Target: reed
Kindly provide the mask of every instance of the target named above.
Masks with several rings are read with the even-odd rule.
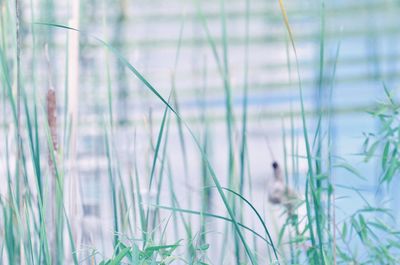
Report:
[[[75,0],[66,6],[71,11],[66,19],[57,17],[57,2],[32,0],[28,5],[20,0],[14,2],[0,1],[0,140],[0,181],[5,184],[0,190],[0,264],[197,264],[327,264],[400,264],[400,250],[397,214],[384,198],[393,199],[400,169],[398,148],[400,141],[398,114],[399,104],[395,88],[378,70],[379,61],[374,52],[366,57],[376,68],[372,78],[379,85],[381,100],[368,108],[369,119],[377,124],[377,129],[368,131],[357,155],[362,164],[341,157],[335,129],[336,118],[348,108],[360,109],[356,106],[339,108],[335,105],[339,71],[343,65],[354,68],[365,62],[343,58],[342,40],[348,32],[336,38],[335,47],[331,49],[330,16],[343,11],[322,0],[316,5],[318,25],[316,37],[313,41],[316,57],[310,60],[302,58],[304,50],[301,43],[308,36],[296,26],[296,5],[290,1],[277,0],[274,9],[267,12],[279,27],[279,35],[261,40],[254,36],[253,24],[263,13],[255,0],[242,0],[240,11],[232,11],[225,0],[220,0],[213,11],[207,10],[207,4],[197,0],[187,3],[179,18],[151,11],[149,24],[169,20],[177,22],[162,49],[174,44],[172,51],[165,49],[160,62],[170,65],[167,83],[161,83],[141,59],[142,43],[131,45],[127,36],[141,17],[131,18],[128,1],[102,1],[102,30],[113,29],[100,37],[96,29],[87,28],[88,18],[80,15],[91,5]],[[254,43],[281,46],[286,61],[285,65],[270,64],[262,66],[263,71],[282,70],[288,76],[289,82],[263,83],[257,88],[256,60],[262,58],[252,50]],[[285,109],[271,107],[256,113],[254,103],[266,84],[271,86],[271,94],[290,90],[291,105]],[[263,131],[260,137],[269,139],[267,145],[259,144],[253,124],[263,128],[279,127],[276,138]],[[105,74],[104,83],[89,74],[91,57],[102,57],[94,72]],[[188,69],[185,60],[189,50],[196,59],[193,69]],[[80,166],[86,144],[93,159]],[[343,183],[342,175],[357,180],[357,185]],[[86,130],[93,118],[98,126],[89,134]],[[364,190],[373,181],[374,196]],[[221,112],[216,114],[214,102],[217,95]],[[350,77],[352,84],[362,85],[359,77]],[[184,92],[188,82],[199,89]],[[271,110],[267,125],[262,112]],[[95,88],[95,95],[85,92],[86,86]],[[137,48],[138,55],[129,54],[131,46]],[[197,95],[194,103],[187,100],[188,95]],[[149,31],[149,44],[157,34]],[[201,41],[191,47],[192,36]],[[356,10],[362,10],[359,4],[348,5]],[[146,48],[152,49],[160,43],[155,41]],[[306,76],[310,68],[315,77]],[[94,196],[98,202],[95,206],[91,200]],[[94,174],[91,186],[86,184]],[[368,38],[378,38],[370,32]],[[41,78],[43,68],[47,77]],[[192,29],[191,38],[185,37]],[[374,168],[366,173],[365,167]],[[378,3],[374,8],[382,10]]]

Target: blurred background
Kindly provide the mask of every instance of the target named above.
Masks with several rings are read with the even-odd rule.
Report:
[[[57,122],[57,152],[63,161],[60,165],[65,182],[65,201],[82,259],[94,249],[106,256],[111,256],[115,227],[115,210],[120,218],[117,223],[121,234],[134,237],[141,232],[137,201],[130,199],[132,194],[143,196],[144,204],[211,212],[225,217],[226,210],[216,190],[205,188],[215,185],[209,178],[199,147],[206,154],[222,186],[238,190],[259,210],[276,240],[279,236],[279,227],[285,222],[281,208],[268,202],[268,182],[273,176],[272,162],[280,163],[287,185],[304,197],[307,164],[300,107],[299,80],[302,86],[309,139],[331,140],[322,146],[321,161],[328,152],[332,158],[330,172],[334,177],[338,222],[366,203],[361,197],[355,197],[351,188],[357,187],[363,198],[392,209],[396,220],[399,208],[398,180],[394,179],[393,188],[378,189],[378,162],[364,163],[362,147],[367,135],[378,130],[380,125],[368,112],[385,98],[384,86],[396,90],[399,79],[399,2],[394,0],[336,1],[284,1],[297,53],[293,49],[278,1],[238,1],[126,0],[80,1],[20,0],[21,84],[26,92],[26,108],[44,122],[47,90],[55,90]],[[1,49],[3,59],[1,124],[0,180],[5,184],[7,168],[17,154],[13,140],[12,109],[8,101],[5,69],[7,64],[12,81],[17,77],[14,3],[0,0]],[[232,264],[229,256],[220,257],[226,242],[229,237],[224,222],[209,219],[205,224],[210,246],[207,254],[215,264]],[[166,229],[168,242],[175,242],[185,236],[185,226]],[[194,235],[199,232],[204,223],[199,216],[185,215]],[[180,121],[150,89],[143,79],[173,106],[184,122]],[[248,208],[243,210],[243,217],[249,227],[261,228]],[[165,225],[174,213],[162,208],[155,218]],[[45,136],[41,140],[43,161],[47,161]],[[367,181],[358,177],[344,163],[350,163]],[[244,131],[246,136],[245,159],[241,157]],[[259,253],[266,253],[268,248],[259,241]],[[190,127],[199,144],[194,141],[184,124]],[[242,126],[244,109],[247,118],[245,131]],[[40,135],[46,135],[45,126],[39,125]],[[7,186],[0,185],[2,194],[6,194]],[[51,168],[46,168],[43,174],[51,175]],[[28,139],[30,134],[22,134],[22,138]],[[28,162],[28,171],[35,166]],[[140,182],[135,183],[135,174]]]

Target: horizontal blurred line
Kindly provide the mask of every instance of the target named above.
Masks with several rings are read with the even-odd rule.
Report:
[[[363,30],[347,30],[340,31],[339,26],[336,30],[325,32],[325,39],[338,40],[338,34],[341,38],[342,42],[346,39],[368,38],[369,36],[375,38],[390,37],[394,36],[398,37],[400,33],[399,27],[395,27],[391,24],[389,28],[382,27],[375,29],[364,27],[360,28]],[[178,43],[178,37],[173,39],[142,39],[134,40],[130,39],[122,42],[108,42],[118,49],[126,49],[127,47],[152,49],[159,48],[172,47],[176,48]],[[274,33],[276,36],[265,35],[261,36],[250,36],[250,44],[268,44],[276,42],[287,42],[286,32]],[[297,45],[305,44],[300,42],[307,42],[311,43],[320,39],[319,31],[304,34],[294,31],[294,38]],[[201,48],[201,46],[209,46],[206,36],[201,38],[193,38],[187,39],[183,38],[181,42],[181,46],[187,46],[197,48]],[[238,37],[229,37],[228,33],[228,46],[240,46],[245,45],[246,41],[244,36]],[[92,48],[100,48],[104,45],[92,41],[81,44],[85,47]],[[65,48],[64,44],[53,42],[49,42],[49,46],[56,48]],[[213,36],[214,43],[221,46],[222,43],[222,38]],[[23,48],[29,48],[31,47],[30,43],[26,43]]]
[[[300,118],[301,112],[299,111],[263,111],[255,113],[249,113],[248,118],[248,122],[258,122],[262,119],[278,119],[291,117],[292,115],[295,117]],[[321,115],[326,116],[330,113],[334,116],[346,114],[364,113],[367,115],[366,111],[375,108],[375,104],[369,104],[367,105],[353,106],[349,107],[337,108],[324,108]],[[118,123],[118,119],[114,119],[114,124],[118,127],[128,127],[141,125],[145,124],[144,120],[138,118],[136,119],[132,119],[124,120],[122,124]],[[219,122],[226,122],[226,117],[224,112],[222,112],[217,114],[213,113],[211,117],[207,112],[206,117],[206,121],[214,123]],[[197,115],[183,115],[184,121],[191,123],[202,123],[202,119],[200,117],[200,113],[197,113]],[[84,127],[103,126],[103,121],[94,121],[89,119],[84,122],[81,121],[79,126]],[[317,117],[315,110],[309,109],[305,111],[307,118],[312,118]],[[238,121],[242,120],[240,114],[236,112],[234,119]],[[153,117],[153,122],[161,123],[161,117]]]
[[[373,75],[359,75],[351,76],[344,78],[340,78],[336,77],[334,81],[336,88],[338,85],[359,83],[361,80],[363,83],[368,82],[379,82],[384,81],[388,79],[392,79],[397,80],[400,78],[400,72],[396,71],[383,73],[377,80]],[[265,82],[267,83],[255,84],[249,84],[249,90],[252,91],[287,91],[292,90],[297,91],[298,86],[297,82],[290,83],[274,82]],[[197,97],[201,90],[202,92],[204,87],[195,87],[180,89],[180,87],[176,86],[177,91],[181,101],[182,100],[195,96]],[[316,78],[314,79],[303,79],[302,84],[305,90],[310,90],[316,87],[317,82]],[[223,92],[223,85],[219,86],[208,86],[206,89],[207,95],[215,95]],[[138,95],[143,95],[142,91],[146,91],[141,89],[139,93],[131,90],[129,92],[126,98],[127,99],[134,97]],[[232,93],[240,92],[241,94],[243,88],[242,86],[232,86]],[[93,94],[93,91],[91,91],[86,88],[87,94]],[[162,89],[158,88],[163,91],[171,89],[163,87]],[[99,93],[98,86],[95,89],[97,94]],[[330,86],[331,82],[325,82]],[[104,95],[106,95],[106,90],[104,90]],[[137,86],[135,86],[136,90],[137,91]],[[328,77],[326,81],[329,81]]]
[[[197,18],[197,10],[193,9],[185,12],[182,6],[178,6],[175,10],[167,12],[152,9],[145,13],[146,11],[137,12],[130,13],[126,15],[126,22],[150,22],[148,21],[163,22],[167,21],[172,22],[181,21],[183,16],[185,16],[187,20],[192,20]],[[354,3],[343,5],[338,7],[334,7],[327,5],[325,11],[327,17],[332,16],[338,17],[349,16],[360,16],[360,12],[366,13],[369,15],[380,12],[396,11],[399,7],[398,5],[378,2],[379,3]],[[258,9],[255,8],[250,11],[250,17],[261,17],[271,21],[281,22],[282,20],[279,9],[275,6],[260,7],[256,5]],[[292,5],[287,5],[287,12],[291,17],[302,16],[312,14],[319,19],[320,13],[320,9],[313,7],[307,9],[299,8],[293,8]],[[226,17],[229,19],[245,18],[246,14],[243,10],[243,6],[227,6]],[[220,17],[219,7],[213,8],[207,7],[202,10],[207,19],[219,19]],[[68,21],[67,13],[63,16],[64,11],[55,10],[54,12],[61,21]],[[114,15],[108,14],[104,16],[97,16],[98,20],[105,18],[109,20],[118,16]],[[34,13],[39,13],[40,10],[34,9]],[[28,5],[26,8],[31,9]],[[317,3],[316,7],[320,7]]]

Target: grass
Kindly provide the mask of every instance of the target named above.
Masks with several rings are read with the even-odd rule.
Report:
[[[226,1],[219,0],[218,32],[202,2],[194,1],[196,16],[180,15],[175,54],[171,69],[170,82],[159,87],[126,53],[127,44],[122,28],[129,20],[122,2],[118,3],[118,17],[111,41],[94,33],[59,22],[55,16],[55,5],[47,1],[41,2],[41,13],[49,12],[41,19],[36,18],[32,1],[29,6],[32,21],[27,22],[20,14],[21,1],[13,3],[0,1],[0,39],[1,129],[0,178],[6,185],[0,192],[0,264],[11,264],[314,264],[398,264],[400,260],[399,231],[395,212],[386,203],[363,191],[363,185],[376,178],[375,190],[389,197],[399,173],[399,143],[398,102],[395,91],[375,74],[374,81],[381,81],[382,99],[369,109],[370,117],[379,125],[377,130],[365,133],[365,139],[357,156],[368,166],[375,168],[376,174],[359,173],[364,167],[337,157],[334,124],[340,109],[334,106],[337,70],[341,67],[342,42],[340,38],[330,57],[327,32],[328,14],[333,13],[321,0],[319,12],[318,59],[307,64],[317,75],[316,81],[303,77],[301,58],[302,54],[296,43],[304,37],[293,28],[291,14],[296,14],[284,0],[277,0],[275,14],[283,20],[279,27],[287,36],[281,45],[286,54],[287,71],[291,77],[293,69],[298,79],[290,85],[297,86],[298,101],[291,103],[290,109],[278,113],[281,124],[278,138],[282,144],[268,141],[268,147],[256,146],[271,155],[271,160],[264,163],[263,172],[272,172],[272,159],[277,160],[283,174],[279,202],[267,202],[267,196],[258,197],[257,164],[261,159],[254,145],[250,98],[252,91],[252,28],[253,0],[243,0],[243,55],[239,66],[241,77],[234,75],[232,32],[236,30],[230,23],[231,15]],[[85,73],[71,67],[71,42],[77,35],[81,38],[81,57],[89,56],[92,45],[100,45],[104,50],[104,65],[96,65],[106,75],[104,87],[105,99],[97,102],[96,119],[100,125],[95,135],[100,139],[90,155],[96,159],[95,168],[73,168],[73,162],[82,158],[73,151],[85,143],[80,140],[80,122],[85,122],[84,109],[76,119],[69,94],[71,76],[80,74],[82,81]],[[194,19],[203,35],[201,47],[207,50],[204,60],[197,63],[200,79],[196,92],[200,101],[195,114],[186,113],[180,87],[186,76],[180,76],[184,56],[187,26],[190,19]],[[129,123],[131,113],[125,109],[130,99],[127,95],[131,83],[133,77],[143,92],[140,99],[142,113],[148,112],[142,123]],[[213,87],[223,86],[223,119],[213,123],[217,115],[207,102]],[[98,172],[95,179],[100,188],[95,190],[98,206],[90,205],[90,189],[84,190],[82,184],[91,171]],[[52,43],[62,33],[68,46],[62,52],[64,69],[57,69],[52,57],[59,51]],[[45,90],[36,75],[41,67],[42,44],[46,44],[47,86]],[[315,109],[310,110],[304,95],[304,89],[316,91]],[[343,184],[337,179],[344,175],[359,180],[360,186]],[[240,79],[242,89],[239,104],[233,104],[238,92],[235,79]],[[49,105],[44,91],[52,91],[53,87],[56,92]],[[219,76],[217,81],[210,78],[210,68]],[[107,28],[109,21],[104,15],[102,27]],[[61,119],[52,119],[55,108]],[[190,114],[199,117],[196,123],[192,122]],[[64,74],[63,83],[54,76]],[[117,72],[118,80],[112,80],[112,72]],[[268,187],[260,187],[264,192],[271,192]],[[378,59],[374,53],[374,63],[379,65]],[[357,208],[342,207],[345,203]],[[101,232],[92,232],[99,227]]]

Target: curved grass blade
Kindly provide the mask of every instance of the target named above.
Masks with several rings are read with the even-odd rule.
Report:
[[[161,209],[168,210],[175,212],[178,212],[192,214],[197,215],[214,218],[222,220],[233,223],[235,222],[232,219],[222,216],[210,213],[199,211],[194,211],[194,210],[171,207],[159,205],[153,205],[153,206]],[[240,227],[252,233],[265,242],[269,245],[271,246],[271,244],[268,239],[265,238],[261,235],[252,229],[240,223],[237,223],[239,227]]]
[[[235,215],[234,211],[229,204],[228,200],[223,192],[222,187],[215,173],[213,168],[208,160],[207,155],[203,151],[202,147],[199,141],[189,126],[183,119],[180,115],[168,102],[147,80],[133,65],[129,63],[125,57],[121,54],[112,46],[99,38],[87,33],[81,31],[77,29],[63,25],[52,23],[36,23],[34,24],[66,29],[75,31],[93,38],[99,42],[113,53],[119,61],[125,65],[146,87],[163,103],[173,112],[176,117],[182,121],[182,123],[188,131],[200,152],[202,159],[206,162],[212,179],[217,188],[219,194],[224,204],[224,205],[230,216],[233,224],[234,224],[235,230],[239,237],[252,264],[257,264],[253,255],[241,231]]]
[[[299,88],[300,95],[301,115],[302,122],[303,126],[303,132],[305,143],[307,156],[308,170],[308,174],[307,182],[309,177],[310,179],[309,183],[311,190],[311,192],[314,203],[314,207],[316,226],[317,233],[319,241],[319,255],[318,260],[322,263],[320,264],[325,264],[323,247],[322,244],[322,230],[320,222],[320,210],[319,203],[315,190],[314,184],[315,178],[312,165],[312,155],[309,141],[308,137],[307,126],[305,115],[305,111],[303,94],[303,90],[301,80],[298,57],[293,35],[290,25],[286,10],[282,0],[278,0],[285,26],[289,35],[290,40],[295,57]],[[314,246],[316,246],[316,241],[312,231],[313,229],[311,216],[308,214],[309,219],[308,226],[309,224],[310,235]],[[307,212],[312,209],[308,206],[309,202],[307,199],[308,194],[306,193]],[[308,185],[306,182],[306,192]]]

